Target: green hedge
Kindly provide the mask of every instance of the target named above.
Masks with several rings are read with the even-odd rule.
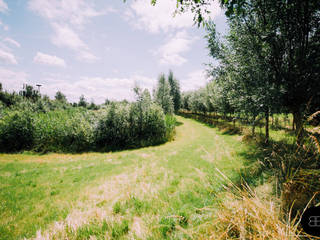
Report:
[[[82,107],[49,111],[45,113],[41,112],[33,112],[29,110],[17,111],[8,109],[0,113],[0,152],[14,152],[26,150],[32,150],[38,152],[72,152],[95,151],[105,151],[128,148],[134,148],[158,144],[162,143],[172,138],[174,132],[175,120],[174,116],[165,116],[162,109],[157,105],[151,102],[141,102],[112,104],[105,108],[98,111],[89,110]]]

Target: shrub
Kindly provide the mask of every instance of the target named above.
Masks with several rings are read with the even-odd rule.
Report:
[[[0,117],[0,150],[7,152],[19,151],[25,149],[29,149],[32,147],[34,140],[34,120],[31,114],[27,111],[5,111]]]
[[[175,121],[173,116],[167,119],[159,106],[151,102],[142,100],[142,101],[130,104],[112,104],[106,114],[102,115],[98,123],[95,131],[96,143],[97,147],[104,150],[124,148],[133,148],[163,143],[171,137],[174,127],[174,123]]]
[[[118,103],[113,103],[98,110],[90,110],[80,107],[73,108],[67,105],[60,104],[58,101],[48,101],[45,99],[39,99],[36,103],[29,101],[21,102],[10,108],[1,105],[0,109],[3,109],[0,114],[0,151],[8,151],[33,150],[37,152],[78,152],[94,150],[117,150],[127,148],[133,148],[158,144],[162,143],[172,138],[174,132],[175,120],[174,116],[165,116],[161,107],[151,101],[150,95],[144,94],[137,102],[133,103],[124,102]]]
[[[34,150],[42,152],[55,151],[72,152],[76,152],[88,150],[92,149],[93,139],[93,132],[95,121],[90,112],[84,109],[72,109],[68,110],[61,110],[51,111],[45,114],[40,112],[35,119],[35,145]]]
[[[126,146],[129,140],[129,111],[128,106],[118,105],[112,103],[110,108],[105,115],[101,117],[94,132],[95,132],[95,141],[98,148],[102,148],[104,150],[111,149],[116,146],[120,148]]]

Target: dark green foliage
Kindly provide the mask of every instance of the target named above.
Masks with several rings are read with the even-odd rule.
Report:
[[[26,149],[30,149],[33,145],[34,141],[34,120],[32,116],[29,112],[25,111],[6,111],[0,115],[0,151],[10,152],[13,151],[18,151]]]
[[[96,144],[98,148],[107,149],[130,147],[136,147],[145,146],[162,143],[169,139],[169,136],[173,130],[173,128],[170,122],[167,123],[165,117],[161,108],[155,104],[151,102],[151,98],[149,92],[145,91],[141,92],[137,91],[137,102],[130,104],[112,103],[109,108],[108,112],[101,117],[99,121],[94,135],[96,136]]]
[[[166,238],[175,230],[176,226],[176,222],[174,218],[172,217],[162,217],[159,222],[160,226],[160,229],[159,229],[163,237]]]
[[[170,92],[170,86],[167,80],[166,79],[164,74],[162,74],[159,76],[157,88],[155,89],[155,93],[154,98],[156,103],[161,106],[165,114],[172,114],[174,110],[173,100],[171,95]]]
[[[75,109],[68,110],[63,110],[53,111],[43,114],[41,113],[36,116],[35,121],[35,135],[34,150],[42,152],[46,152],[50,151],[55,152],[75,152],[84,151],[92,149],[94,138],[93,134],[95,121],[93,114],[87,110]]]
[[[84,95],[81,95],[79,99],[78,106],[81,107],[87,107],[88,105],[88,103],[85,98]]]
[[[40,98],[40,93],[36,90],[34,90],[33,86],[29,85],[25,84],[27,85],[24,85],[23,90],[20,91],[19,94],[20,95],[35,102],[37,100]]]
[[[62,102],[67,102],[66,96],[60,91],[58,91],[57,93],[56,91],[55,100]]]
[[[109,149],[116,146],[121,148],[125,146],[129,143],[129,106],[123,105],[117,105],[113,103],[107,113],[102,116],[98,123],[97,127],[94,134],[95,136],[95,141],[98,148],[102,148]]]
[[[25,150],[33,150],[39,152],[79,152],[97,150],[101,151],[116,150],[127,148],[133,148],[158,144],[162,143],[172,138],[174,133],[175,119],[164,115],[163,110],[156,103],[152,102],[150,94],[147,90],[135,89],[138,101],[131,103],[127,101],[117,102],[113,102],[101,108],[92,102],[89,106],[83,95],[80,98],[79,104],[72,105],[67,102],[65,95],[60,92],[56,93],[55,100],[51,100],[48,96],[41,97],[32,87],[27,85],[20,95],[0,91],[0,151],[7,152],[11,152]],[[36,99],[33,94],[37,95]]]
[[[177,79],[175,77],[174,79],[173,73],[174,72],[170,71],[168,76],[168,80],[170,87],[170,94],[172,98],[174,107],[174,111],[176,114],[179,110],[181,106],[181,96],[179,83]]]

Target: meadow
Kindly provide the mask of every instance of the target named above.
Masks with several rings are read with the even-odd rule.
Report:
[[[99,239],[110,238],[117,239],[121,237],[143,239],[148,237],[152,239],[171,238],[188,238],[188,234],[183,230],[196,228],[212,217],[210,212],[204,208],[218,204],[219,199],[218,195],[223,186],[221,177],[216,176],[216,167],[230,178],[236,181],[245,160],[241,154],[248,148],[238,140],[238,136],[223,135],[216,130],[208,127],[193,120],[178,117],[180,126],[176,127],[176,135],[174,141],[158,146],[126,151],[105,153],[59,154],[54,153],[41,155],[26,152],[22,154],[0,154],[1,190],[1,216],[0,239],[14,239],[44,237],[48,236],[52,239],[87,239],[91,236],[95,236]]]
[[[280,210],[274,186],[275,177],[269,172],[263,171],[257,162],[261,156],[255,155],[259,149],[257,145],[246,142],[241,135],[227,133],[216,127],[189,118],[177,117],[176,135],[173,140],[162,145],[146,147],[140,149],[101,153],[63,154],[53,153],[41,155],[28,152],[20,154],[0,154],[1,206],[0,239],[175,239],[231,239],[243,234],[252,239],[297,239],[297,225],[280,219]],[[250,184],[250,189],[242,189],[243,183]]]

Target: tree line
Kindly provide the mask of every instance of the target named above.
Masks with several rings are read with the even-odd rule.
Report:
[[[171,71],[167,77],[163,74],[159,75],[158,83],[153,92],[153,98],[147,89],[141,89],[138,85],[133,89],[135,96],[135,101],[129,103],[127,100],[119,101],[106,100],[105,104],[97,105],[93,103],[89,104],[82,94],[78,103],[69,103],[65,95],[59,90],[55,95],[54,101],[46,95],[42,95],[30,85],[25,85],[19,93],[4,91],[0,83],[0,152],[12,152],[28,150],[39,152],[70,152],[93,151],[108,151],[118,149],[134,148],[158,144],[169,141],[174,135],[176,121],[173,113],[179,109],[180,99],[180,92],[179,83]]]
[[[219,1],[226,12],[229,30],[224,39],[217,34],[215,24],[211,21],[204,21],[205,5],[214,2],[210,0],[184,0],[178,2],[178,9],[183,12],[189,6],[195,13],[195,21],[204,25],[207,31],[207,39],[210,56],[219,62],[218,66],[208,64],[208,73],[213,79],[206,87],[195,92],[185,94],[184,100],[186,104],[186,98],[192,99],[192,106],[199,111],[217,111],[223,114],[231,113],[237,115],[246,115],[251,118],[253,126],[259,116],[263,115],[266,123],[266,141],[268,141],[268,130],[270,114],[277,113],[289,113],[293,115],[297,143],[301,144],[304,134],[303,123],[307,116],[319,110],[320,100],[320,5],[318,0],[303,1],[299,0],[284,1],[274,0],[241,0]]]

